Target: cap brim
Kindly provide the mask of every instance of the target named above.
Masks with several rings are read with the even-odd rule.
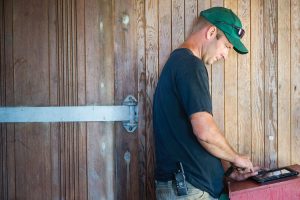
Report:
[[[225,32],[223,33],[225,34],[227,38],[233,46],[234,49],[237,53],[242,54],[247,54],[248,52],[248,50],[244,45],[239,38],[236,38],[230,35]]]

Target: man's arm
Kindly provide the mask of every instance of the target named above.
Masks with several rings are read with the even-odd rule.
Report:
[[[218,128],[211,114],[204,112],[198,112],[191,115],[190,119],[193,129],[193,131],[197,138],[200,144],[210,153],[216,157],[221,158],[219,159],[225,160],[231,163],[237,167],[244,168],[248,171],[253,171],[253,167],[252,163],[248,157],[243,155],[238,154],[230,145],[222,133]]]

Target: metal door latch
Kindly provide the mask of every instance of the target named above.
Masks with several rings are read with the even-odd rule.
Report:
[[[0,123],[29,123],[36,122],[40,123],[45,122],[80,122],[103,121],[119,121],[123,122],[123,126],[127,131],[131,133],[135,131],[138,125],[138,102],[132,95],[128,95],[123,102],[123,105],[117,106],[63,106],[53,107],[55,106],[47,107],[0,107]]]

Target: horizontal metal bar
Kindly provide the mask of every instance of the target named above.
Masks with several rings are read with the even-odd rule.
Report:
[[[0,123],[11,123],[26,122],[69,122],[108,121],[130,121],[130,106],[69,106],[67,107],[0,107]]]

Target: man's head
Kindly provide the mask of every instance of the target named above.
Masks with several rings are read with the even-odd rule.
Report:
[[[239,39],[244,35],[244,30],[242,29],[242,25],[239,19],[231,10],[221,7],[214,7],[209,9],[202,11],[193,29],[192,38],[195,37],[192,41],[201,46],[198,46],[201,52],[199,56],[204,62],[206,64],[211,64],[215,62],[220,59],[226,59],[228,55],[230,49],[234,49],[237,53],[244,54],[249,52]]]
[[[210,25],[205,28],[204,31],[205,36],[205,40],[202,44],[201,54],[201,58],[204,62],[204,63],[209,65],[212,64],[217,61],[222,59],[226,59],[229,53],[229,52],[233,47],[233,46],[228,40],[222,31],[218,30],[215,26]]]
[[[200,16],[202,17],[215,26],[224,33],[226,37],[233,46],[234,50],[238,53],[243,54],[249,53],[247,49],[243,44],[240,39],[242,38],[245,33],[244,29],[242,28],[242,24],[239,18],[229,9],[222,7],[213,7],[208,9],[201,12],[200,11]]]

